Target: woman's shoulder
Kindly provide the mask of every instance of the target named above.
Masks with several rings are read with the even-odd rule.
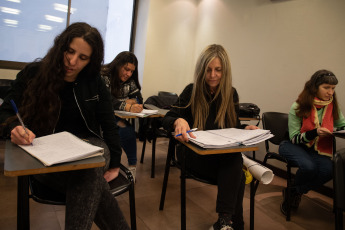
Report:
[[[110,89],[110,80],[109,76],[101,75],[101,78],[104,82],[108,89],[109,87]]]
[[[27,81],[36,75],[37,71],[38,72],[41,65],[41,63],[39,62],[33,62],[28,64],[17,74],[16,81]]]
[[[189,84],[185,87],[183,91],[186,92],[192,92],[194,85],[195,84],[191,83]]]

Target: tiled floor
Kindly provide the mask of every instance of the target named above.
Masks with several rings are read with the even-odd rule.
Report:
[[[146,153],[144,164],[138,164],[137,169],[136,198],[137,226],[138,230],[173,230],[180,229],[180,209],[179,186],[179,170],[175,168],[171,168],[166,198],[165,207],[163,211],[158,210],[166,157],[167,146],[168,144],[167,139],[162,138],[157,141],[156,160],[156,178],[150,178],[151,156],[151,144],[146,145]],[[295,230],[310,229],[334,229],[334,216],[332,210],[332,199],[314,192],[312,192],[302,197],[302,201],[298,210],[292,213],[292,218],[290,222],[286,222],[284,217],[281,213],[279,207],[282,199],[281,191],[285,183],[283,179],[276,177],[270,185],[264,185],[260,184],[255,197],[255,230],[272,229],[276,230],[283,229]],[[194,230],[200,230],[207,229],[216,221],[217,217],[215,211],[216,187],[191,180],[187,180],[187,229]],[[6,177],[3,174],[4,142],[0,140],[0,166],[2,172],[0,176],[0,229],[9,230],[16,229],[16,190],[17,182],[16,178]],[[64,229],[64,206],[45,205],[30,201],[30,218],[32,230],[57,230]],[[244,201],[244,209],[245,229],[249,229],[249,186],[247,184]],[[116,197],[129,223],[129,216],[128,193]],[[140,158],[142,143],[138,141],[138,158]],[[93,226],[92,230],[97,230],[97,226]]]

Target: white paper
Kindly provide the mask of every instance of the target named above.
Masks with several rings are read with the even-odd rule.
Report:
[[[253,176],[255,178],[260,181],[264,184],[270,184],[274,177],[273,171],[266,167],[260,164],[259,163],[248,158],[243,154],[242,153],[243,161],[243,165],[245,165],[249,171]]]
[[[131,115],[139,117],[144,117],[156,114],[158,113],[158,110],[143,109],[140,113],[136,113],[130,112],[125,111],[115,110],[115,114],[116,113],[127,115]]]
[[[250,130],[231,128],[226,129],[218,129],[216,130],[198,131],[192,133],[197,137],[195,138],[189,138],[190,141],[204,148],[223,148],[242,145],[253,145],[264,141],[274,136],[268,130],[258,129],[254,130]]]
[[[78,160],[90,157],[94,155],[103,155],[104,149],[100,147],[90,144],[80,139],[72,134],[68,132],[62,132],[54,134],[45,136],[33,139],[33,145],[18,145],[23,149],[42,162],[44,165],[49,166],[54,164]]]

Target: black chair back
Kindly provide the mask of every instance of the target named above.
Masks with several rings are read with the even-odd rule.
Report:
[[[266,149],[268,152],[269,148],[269,142],[273,143],[271,144],[279,145],[283,140],[287,139],[288,131],[288,114],[284,113],[274,112],[266,112],[262,114],[262,118],[263,128],[271,131],[271,133],[275,136],[265,141]]]

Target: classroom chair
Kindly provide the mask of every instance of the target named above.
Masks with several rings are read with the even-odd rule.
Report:
[[[120,167],[120,172],[118,178],[110,182],[109,181],[110,191],[115,197],[124,193],[128,191],[129,193],[130,213],[131,225],[131,229],[136,230],[136,218],[135,201],[134,184],[134,180],[132,174],[126,167],[121,164]],[[29,185],[31,194],[28,196],[37,202],[45,204],[60,205],[65,205],[65,198],[64,194],[62,194],[49,188],[38,181],[32,176],[29,176]],[[29,209],[28,207],[27,215],[29,215]]]
[[[175,166],[179,168],[181,170],[182,166],[175,155],[176,153],[176,142],[175,138],[170,135],[167,158],[166,163],[164,176],[162,189],[160,203],[159,210],[163,210],[164,209],[164,205],[167,186],[170,169],[171,166]],[[185,184],[183,184],[181,179],[181,229],[186,229],[186,189]],[[185,172],[181,172],[181,178],[183,177],[186,179],[193,179],[207,184],[216,185],[216,182],[207,180],[197,177],[189,172],[188,170],[185,170]]]
[[[334,176],[333,180],[334,200],[335,224],[335,229],[338,230],[342,230],[343,228],[343,213],[345,210],[345,196],[344,198],[345,190],[345,148],[343,148],[336,152],[336,153],[333,158],[333,164]]]
[[[155,156],[156,142],[157,138],[162,137],[168,138],[168,132],[162,128],[161,120],[164,118],[160,117],[157,118],[145,118],[141,120],[141,127],[142,131],[141,139],[143,142],[141,158],[140,163],[144,163],[144,158],[146,146],[147,141],[152,141],[152,153],[151,174],[151,178],[155,178]],[[155,95],[148,97],[144,104],[148,104],[153,105],[161,109],[170,109],[171,105],[175,103],[178,97],[177,93],[169,92],[159,91],[158,96]]]
[[[283,157],[276,152],[272,151],[270,148],[270,143],[278,147],[280,143],[284,140],[288,138],[287,136],[288,132],[288,114],[284,113],[274,112],[266,112],[262,114],[262,119],[263,129],[271,130],[271,133],[275,136],[270,139],[265,141],[265,146],[266,152],[263,164],[265,167],[268,159],[274,159],[285,163],[287,168],[287,189],[286,193],[287,199],[287,210],[286,221],[290,221],[291,211],[290,198],[292,182],[291,173],[291,167],[297,167],[290,163]]]

